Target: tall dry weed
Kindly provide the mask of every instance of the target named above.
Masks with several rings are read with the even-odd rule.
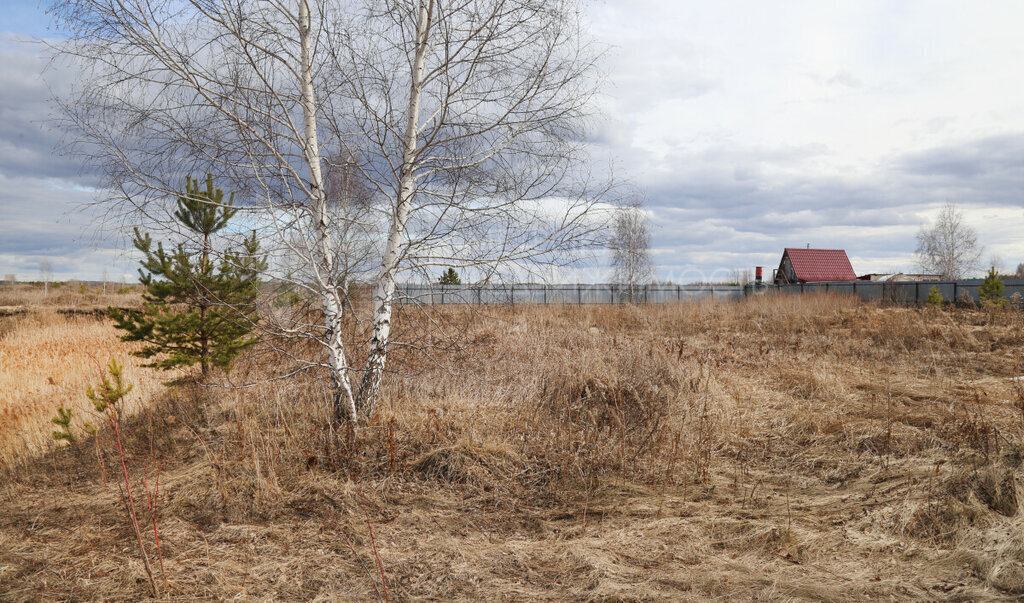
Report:
[[[572,354],[542,370],[538,390],[529,396],[536,402],[527,405],[523,430],[534,437],[524,437],[523,449],[525,454],[549,467],[560,476],[583,478],[606,472],[625,474],[643,473],[649,459],[662,457],[673,412],[676,420],[681,419],[679,367],[674,365],[662,354],[629,346],[610,358],[583,354]]]

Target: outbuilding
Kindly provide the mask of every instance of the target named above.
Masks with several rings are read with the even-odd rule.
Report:
[[[844,249],[785,248],[779,267],[775,272],[774,280],[775,284],[788,284],[833,281],[855,281],[857,277]]]

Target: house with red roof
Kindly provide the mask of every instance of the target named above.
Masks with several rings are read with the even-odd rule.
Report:
[[[775,274],[775,284],[784,284],[833,281],[851,281],[858,279],[844,249],[786,248]]]

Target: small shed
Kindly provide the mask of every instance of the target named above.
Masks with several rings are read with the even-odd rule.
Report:
[[[942,280],[942,275],[922,274],[898,273],[869,273],[871,274],[862,275],[857,279],[861,280],[875,282],[905,282],[928,281],[937,281]]]
[[[857,277],[844,249],[785,248],[778,270],[775,274],[775,284],[786,284],[831,281],[857,281]]]

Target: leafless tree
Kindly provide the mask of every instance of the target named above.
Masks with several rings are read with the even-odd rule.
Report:
[[[1015,274],[1015,278],[1024,278],[1024,263],[1019,263],[1016,268]]]
[[[992,255],[989,259],[987,263],[988,266],[993,269],[999,274],[1004,273],[1005,269],[1005,263],[1003,259],[998,255]]]
[[[935,223],[922,226],[917,235],[917,254],[918,262],[923,271],[930,274],[938,274],[947,279],[960,279],[978,268],[983,251],[979,244],[976,231],[964,222],[963,214],[954,203],[950,202],[944,205],[936,219]]]
[[[615,283],[621,287],[631,302],[636,302],[640,288],[650,283],[654,276],[650,253],[650,240],[649,221],[640,201],[636,200],[624,204],[616,210],[612,221],[613,231],[609,245],[612,255],[613,278]]]
[[[52,264],[49,259],[43,259],[40,263],[40,271],[44,286],[44,298],[48,297],[48,286],[53,276],[53,271]]]
[[[753,280],[753,274],[751,268],[744,268],[740,269],[732,269],[730,276],[730,282],[741,285],[745,285],[749,283]]]
[[[581,36],[579,10],[573,0],[299,0],[294,4],[265,0],[74,0],[53,5],[60,26],[71,35],[58,56],[77,64],[83,75],[75,92],[59,100],[72,147],[105,174],[106,202],[170,229],[166,207],[188,174],[213,173],[219,184],[244,201],[239,216],[246,227],[258,230],[276,280],[290,284],[318,303],[321,322],[281,313],[266,322],[279,336],[316,340],[324,356],[294,359],[298,369],[326,367],[333,381],[335,417],[353,422],[372,413],[385,368],[398,282],[404,273],[427,273],[445,265],[474,272],[478,280],[574,259],[574,253],[598,245],[604,224],[594,210],[602,208],[607,187],[592,185],[585,148],[590,100],[597,87],[592,46]],[[358,390],[352,387],[351,341],[343,341],[343,316],[359,310],[346,302],[346,279],[368,267],[376,291],[370,313],[371,333]]]

